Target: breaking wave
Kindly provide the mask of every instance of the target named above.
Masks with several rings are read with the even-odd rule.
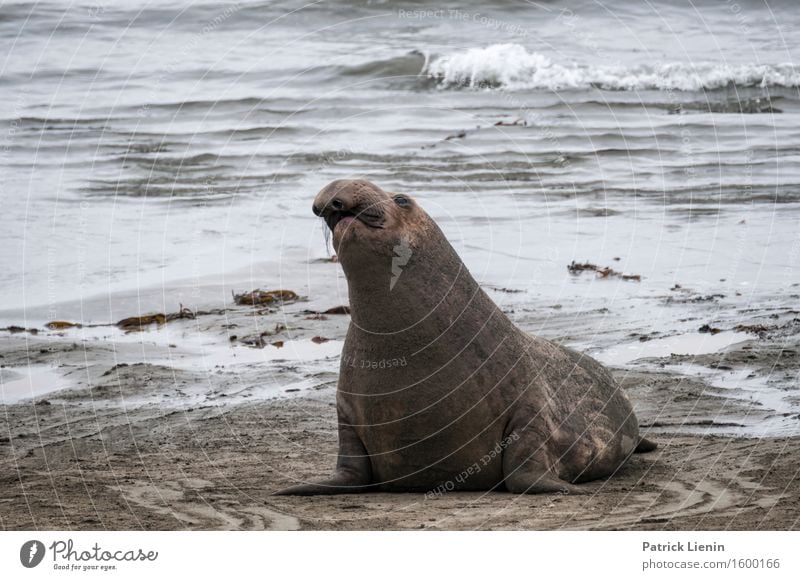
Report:
[[[609,90],[663,90],[694,91],[720,89],[732,85],[740,87],[800,87],[800,76],[794,64],[729,64],[709,62],[680,62],[626,66],[590,66],[573,63],[560,64],[541,54],[532,52],[517,44],[497,44],[482,48],[474,48],[461,52],[432,59],[424,72],[445,88],[453,87],[563,90],[597,88]]]

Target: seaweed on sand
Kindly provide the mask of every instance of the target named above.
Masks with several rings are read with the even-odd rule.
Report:
[[[596,272],[599,278],[604,278],[617,277],[626,281],[641,281],[641,275],[636,275],[624,274],[609,267],[600,267],[594,264],[588,262],[580,263],[573,261],[567,267],[570,274],[577,275],[581,274],[584,271],[592,271]]]
[[[276,304],[285,304],[294,302],[300,300],[300,297],[294,292],[290,290],[275,290],[265,291],[257,289],[250,292],[239,294],[233,294],[235,303],[239,305],[245,305],[260,306]]]

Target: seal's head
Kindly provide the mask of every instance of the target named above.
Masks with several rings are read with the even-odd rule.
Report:
[[[438,315],[448,319],[450,310],[442,305],[457,302],[465,305],[479,289],[453,248],[435,222],[414,199],[407,195],[387,192],[366,180],[336,180],[321,190],[314,200],[313,212],[325,220],[333,235],[333,245],[347,279],[353,321],[362,329],[374,332],[395,332],[416,326],[421,320],[428,320],[432,328],[447,327],[447,322],[438,322]]]
[[[346,272],[350,264],[357,260],[363,266],[365,260],[393,256],[398,245],[410,246],[415,244],[421,233],[427,230],[430,219],[409,195],[389,193],[367,180],[336,180],[321,190],[314,200],[313,212],[325,220],[333,235],[334,248]]]

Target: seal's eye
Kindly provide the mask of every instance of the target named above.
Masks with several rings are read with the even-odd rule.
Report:
[[[401,195],[398,195],[393,198],[395,202],[398,206],[405,207],[409,206],[411,202],[410,202],[409,198],[406,197]]]

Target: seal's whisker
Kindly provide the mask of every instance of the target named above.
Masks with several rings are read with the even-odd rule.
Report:
[[[325,246],[328,252],[329,256],[334,255],[331,242],[331,236],[332,230],[328,227],[325,219],[321,217],[321,221],[326,224],[323,227],[323,231]]]

